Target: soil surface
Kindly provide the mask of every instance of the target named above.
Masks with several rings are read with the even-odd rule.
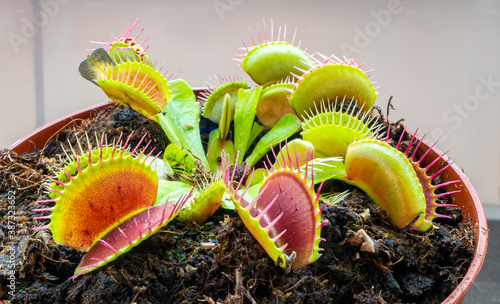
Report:
[[[68,139],[75,148],[77,136],[83,145],[87,140],[85,132],[92,136],[103,133],[107,134],[108,142],[114,142],[122,131],[126,137],[134,129],[131,145],[135,145],[145,132],[158,152],[164,149],[166,140],[159,126],[122,106],[107,109],[95,118],[61,132],[48,143],[44,149],[20,155],[4,149],[0,155],[0,241],[3,247],[0,253],[0,299],[8,303],[295,303],[441,303],[458,284],[467,271],[474,253],[474,229],[469,223],[463,223],[459,208],[448,208],[439,212],[451,216],[452,220],[440,220],[436,224],[439,228],[426,233],[396,228],[382,211],[362,191],[339,182],[328,182],[322,192],[350,190],[350,194],[340,203],[326,207],[323,216],[329,222],[322,230],[322,256],[312,264],[289,273],[274,264],[234,212],[219,210],[202,226],[175,220],[135,248],[102,268],[73,280],[69,280],[84,253],[55,243],[49,230],[31,230],[48,224],[48,220],[34,220],[32,209],[41,208],[35,201],[49,198],[44,190],[46,178],[59,170],[63,166],[64,153],[60,146],[68,147]],[[363,240],[355,235],[361,229],[374,241],[374,252],[361,251]],[[402,129],[400,125],[392,126],[392,137],[397,138]]]

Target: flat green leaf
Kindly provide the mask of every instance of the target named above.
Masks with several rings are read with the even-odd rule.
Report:
[[[164,180],[168,179],[168,177],[173,175],[174,173],[168,162],[166,160],[157,158],[150,166],[154,168],[157,174],[159,180]],[[142,160],[148,157],[144,155],[140,158]]]
[[[206,158],[201,140],[199,128],[200,114],[200,110],[194,94],[190,86],[183,80],[177,78],[171,86],[175,94],[168,104],[164,108],[162,113],[155,116],[155,120],[159,123],[162,128],[171,142],[189,151],[193,156],[201,161],[204,167],[208,170],[209,166]]]
[[[194,168],[196,168],[192,155],[187,151],[183,149],[179,146],[175,144],[169,144],[164,151],[164,155],[163,159],[168,162],[169,166],[175,168],[178,172],[178,169],[190,174]]]
[[[222,200],[221,203],[221,207],[228,210],[235,210],[235,208],[234,204],[230,198],[228,196],[227,198]]]
[[[247,188],[249,189],[241,189],[238,191],[238,195],[246,194],[244,195],[243,199],[250,203],[251,202],[258,196],[260,189],[262,185],[262,181],[249,187]],[[247,190],[246,193],[245,192],[245,190]]]
[[[299,163],[299,167],[303,166],[307,161],[311,160],[314,156],[314,146],[309,142],[305,141],[301,139],[295,139],[291,141],[288,141],[287,144],[282,146],[281,150],[277,154],[277,158],[273,165],[274,169],[289,163],[291,158],[291,165],[295,168],[297,168],[297,162]],[[286,159],[284,164],[283,159]],[[276,164],[279,163],[280,165]]]
[[[331,158],[327,159],[317,159],[313,160],[314,164],[312,167],[310,163],[308,165],[308,172],[309,170],[308,179],[310,183],[312,181],[311,176],[311,170],[314,170],[314,183],[317,184],[326,180],[332,179],[341,180],[345,180],[345,168],[343,160],[340,158]],[[305,165],[301,166],[301,171],[305,172]]]
[[[210,148],[210,146],[216,138],[219,138],[219,130],[217,129],[212,130],[209,134],[208,145]]]
[[[193,186],[187,184],[179,181],[172,181],[160,180],[158,184],[157,199],[156,197],[155,206],[164,203],[168,200],[170,201],[179,199],[183,195],[188,193],[192,190]]]
[[[238,92],[238,101],[235,108],[234,127],[235,150],[239,157],[238,163],[241,163],[246,151],[250,137],[258,103],[262,87],[257,87],[247,90],[240,89]]]
[[[208,151],[207,156],[208,161],[212,172],[221,172],[222,168],[221,158],[222,154],[226,155],[227,162],[231,164],[234,162],[235,154],[234,145],[231,140],[223,140],[217,137],[211,144]]]
[[[223,108],[221,120],[219,124],[219,130],[220,134],[219,137],[221,140],[225,140],[228,134],[230,126],[231,120],[232,122],[231,109],[231,99],[230,94],[226,93],[223,104]]]
[[[247,165],[251,167],[255,165],[260,158],[270,151],[272,145],[274,146],[290,137],[292,135],[300,131],[301,127],[301,121],[295,114],[288,113],[283,116],[278,122],[267,134],[263,136],[257,144],[253,151],[246,160]]]
[[[256,122],[254,122],[251,132],[250,137],[248,143],[247,150],[248,150],[253,142],[261,132],[265,129],[266,129],[265,127],[261,125]]]

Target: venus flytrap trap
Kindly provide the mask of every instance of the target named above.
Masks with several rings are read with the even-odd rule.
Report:
[[[372,82],[369,79],[371,71],[366,71],[361,70],[361,66],[356,63],[357,60],[344,58],[343,60],[333,55],[328,57],[318,54],[322,59],[317,59],[311,56],[314,60],[313,64],[308,64],[307,69],[297,69],[304,74],[292,74],[298,79],[289,99],[291,105],[299,116],[306,115],[308,111],[312,110],[318,107],[317,103],[326,102],[328,106],[339,99],[344,100],[354,100],[358,106],[365,112],[370,111],[376,99],[377,94]]]
[[[206,181],[196,186],[193,191],[194,193],[191,200],[188,200],[185,206],[179,214],[179,218],[188,221],[193,221],[200,225],[206,222],[209,217],[218,209],[225,193],[225,189],[223,181],[220,176],[211,181]]]
[[[129,58],[133,58],[133,61],[144,62],[150,65],[150,59],[146,52],[149,46],[144,48],[142,47],[146,41],[151,37],[149,36],[140,43],[137,43],[137,39],[146,28],[142,28],[138,34],[134,38],[130,37],[139,20],[138,18],[133,22],[129,23],[129,24],[121,34],[117,37],[113,36],[114,40],[113,42],[108,42],[90,41],[93,43],[100,45],[102,45],[105,50],[109,52],[110,57],[116,62],[125,61],[129,61]],[[91,51],[95,51],[95,49],[90,49]]]
[[[39,203],[52,202],[56,204],[50,216],[36,218],[38,219],[51,218],[51,223],[45,227],[51,229],[55,241],[73,248],[86,251],[101,237],[123,218],[128,218],[143,209],[154,205],[158,187],[158,178],[153,168],[137,157],[123,155],[128,143],[127,141],[122,148],[118,149],[119,142],[114,147],[108,158],[103,157],[103,138],[98,149],[99,157],[97,162],[93,163],[90,156],[93,152],[89,144],[89,157],[85,171],[81,169],[79,157],[75,157],[78,171],[75,177],[62,169],[63,173],[68,177],[69,182],[65,183],[51,179],[57,185],[64,188],[60,191],[49,188],[47,190],[58,194],[57,198],[46,201],[39,201]],[[86,211],[83,215],[79,214],[80,209]],[[88,228],[86,223],[95,223]],[[114,193],[114,195],[103,195],[103,193]],[[100,216],[93,218],[96,211]],[[142,188],[145,193],[140,193]],[[136,152],[137,146],[132,152]]]
[[[63,168],[58,176],[66,175],[67,182],[49,178],[54,184],[48,191],[57,194],[56,198],[38,201],[38,203],[49,204],[55,203],[54,207],[35,209],[35,212],[51,212],[50,216],[41,216],[34,218],[41,220],[50,219],[50,224],[36,229],[49,229],[52,233],[54,241],[69,247],[87,252],[75,272],[75,277],[103,266],[137,245],[171,220],[178,212],[192,192],[179,199],[177,203],[172,201],[158,200],[160,173],[155,168],[161,160],[157,159],[159,153],[152,157],[153,149],[145,156],[145,148],[139,153],[140,146],[145,136],[132,151],[128,151],[129,136],[122,146],[119,139],[114,146],[104,146],[104,134],[96,150],[89,141],[89,153],[73,156],[77,171],[71,174]],[[84,170],[80,164],[82,156],[87,157]],[[99,155],[94,161],[92,155]],[[72,168],[73,161],[67,167]]]
[[[367,193],[382,209],[386,211],[392,222],[399,227],[410,227],[425,230],[429,228],[424,226],[425,216],[425,196],[416,174],[407,158],[403,154],[382,141],[365,139],[353,143],[348,148],[345,160],[345,165],[346,175],[344,180],[349,183],[358,187]],[[378,183],[372,183],[375,178]]]
[[[165,76],[168,71],[162,74],[161,70],[163,66],[158,69],[151,62],[142,48],[138,48],[134,38],[128,37],[135,27],[136,22],[131,25],[112,43],[105,43],[110,53],[103,48],[96,49],[90,56],[80,64],[79,71],[83,77],[99,86],[111,100],[131,108],[136,111],[155,121],[160,125],[171,142],[187,150],[208,169],[208,165],[202,145],[198,129],[200,111],[194,95],[190,87],[185,81],[178,79],[173,82],[168,83]]]
[[[344,101],[340,102],[335,102],[327,105],[324,101],[320,103],[320,108],[316,107],[314,111],[310,109],[310,114],[305,112],[302,127],[303,132],[301,134],[304,140],[310,142],[314,147],[317,154],[327,157],[332,157],[339,156],[344,157],[349,144],[355,140],[369,137],[373,137],[375,132],[382,127],[377,121],[376,117],[369,115],[367,111],[363,114],[355,114],[355,107],[353,102],[349,102],[346,109],[344,109]]]
[[[303,176],[300,169],[295,169],[291,156],[288,153],[282,166],[278,161],[278,168],[274,168],[270,162],[266,167],[266,175],[261,183],[257,196],[251,201],[245,200],[245,194],[248,190],[248,186],[241,195],[237,193],[242,185],[242,179],[234,189],[234,169],[231,173],[224,160],[224,171],[223,176],[224,182],[239,214],[246,226],[272,259],[284,269],[297,269],[315,261],[320,255],[319,242],[324,239],[320,238],[321,227],[327,223],[321,220],[321,211],[319,207],[319,190],[317,196],[314,191],[314,182],[309,184],[308,177],[310,173],[307,168]],[[311,152],[306,164],[313,158]],[[295,167],[299,166],[297,158]]]
[[[439,198],[457,192],[437,190],[455,182],[436,184],[432,182],[446,167],[428,175],[430,168],[440,161],[440,156],[422,169],[421,165],[426,153],[416,160],[418,145],[412,137],[405,151],[400,152],[405,131],[396,145],[389,141],[390,127],[385,135],[379,134],[385,127],[372,112],[377,93],[370,78],[370,72],[364,72],[354,59],[341,59],[335,56],[310,55],[294,45],[295,33],[291,43],[285,42],[286,26],[281,39],[281,26],[275,42],[273,24],[270,32],[258,33],[258,43],[252,34],[252,46],[240,49],[239,60],[242,68],[258,86],[251,87],[239,77],[220,77],[202,93],[197,102],[191,87],[181,79],[170,80],[155,67],[142,45],[131,34],[138,20],[132,23],[112,42],[102,42],[104,48],[97,49],[78,67],[81,75],[100,87],[109,98],[140,113],[158,123],[170,142],[163,153],[163,158],[144,154],[145,148],[139,153],[139,144],[131,152],[126,143],[107,145],[103,135],[94,150],[88,139],[88,151],[83,150],[79,141],[65,167],[52,181],[49,191],[50,199],[38,201],[56,205],[34,211],[52,211],[51,215],[37,218],[51,220],[48,227],[57,243],[87,252],[75,271],[74,278],[103,266],[138,244],[175,218],[201,225],[220,207],[225,193],[229,194],[242,221],[272,260],[287,271],[302,268],[320,258],[321,229],[327,222],[322,217],[323,210],[345,198],[348,193],[322,195],[325,202],[320,209],[320,191],[324,182],[339,180],[357,187],[369,195],[398,228],[425,231],[433,227],[432,219],[446,216],[436,213],[436,208],[455,206],[439,202]],[[200,115],[219,125],[209,135],[206,145],[201,144]],[[360,232],[366,243],[370,243],[367,235]]]
[[[84,274],[90,272],[111,262],[121,255],[127,252],[155,233],[161,228],[168,224],[179,212],[191,195],[192,193],[182,195],[177,201],[169,201],[146,209],[142,211],[114,227],[94,244],[83,257],[76,269],[74,275],[69,279],[73,279]]]
[[[281,40],[281,26],[279,27],[277,39],[274,41],[274,26],[272,20],[270,34],[267,31],[264,19],[264,25],[263,38],[258,31],[258,45],[252,33],[251,36],[252,46],[248,47],[243,41],[244,46],[238,50],[237,58],[235,60],[241,62],[241,67],[257,84],[265,86],[281,82],[290,77],[292,71],[303,70],[307,69],[312,62],[306,52],[300,49],[300,42],[298,46],[294,46],[296,30],[294,33],[291,43],[286,42],[286,23],[283,30],[283,37]]]
[[[266,127],[271,128],[285,115],[289,113],[296,114],[288,101],[290,93],[289,90],[293,89],[293,84],[289,83],[286,79],[285,82],[273,84],[263,89],[256,109],[256,115],[260,122]]]
[[[374,201],[378,205],[386,212],[393,224],[401,228],[411,228],[426,231],[433,227],[432,220],[437,217],[448,217],[436,213],[436,207],[457,207],[452,204],[440,204],[436,202],[437,198],[458,192],[458,190],[436,194],[434,190],[458,182],[452,181],[436,185],[432,185],[432,180],[451,164],[450,162],[438,171],[429,176],[427,172],[436,162],[440,160],[442,155],[431,162],[424,168],[419,167],[427,154],[422,155],[418,161],[414,159],[419,143],[410,157],[408,154],[415,137],[413,136],[406,150],[402,153],[398,150],[405,132],[403,131],[400,139],[395,148],[388,144],[388,136],[384,141],[379,138],[363,138],[359,140],[354,140],[347,148],[344,162],[344,166],[337,166],[330,178],[338,179],[355,186],[367,193]]]
[[[86,60],[82,62],[79,68],[80,73],[83,77],[101,87],[108,97],[112,100],[133,109],[151,119],[160,113],[170,100],[171,96],[170,88],[161,72],[154,67],[141,61],[132,61],[136,58],[127,58],[123,61],[120,59],[114,59],[103,49],[101,48],[94,51]]]
[[[207,84],[207,86],[199,99],[199,101],[203,108],[203,112],[202,115],[215,123],[219,123],[221,119],[224,108],[223,104],[224,104],[226,94],[229,94],[231,109],[230,121],[233,121],[235,109],[238,98],[238,91],[241,89],[249,89],[248,84],[238,77],[225,77],[219,76],[216,81]]]

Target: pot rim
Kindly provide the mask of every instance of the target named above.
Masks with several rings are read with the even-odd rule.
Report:
[[[475,240],[475,254],[470,266],[465,276],[455,289],[442,303],[448,304],[455,303],[462,303],[465,297],[467,291],[473,283],[481,268],[485,257],[488,239],[488,233],[487,222],[484,210],[477,193],[472,185],[461,169],[453,162],[450,167],[444,172],[452,172],[452,175],[459,178],[463,185],[462,190],[468,193],[470,200],[468,203],[474,213],[469,214],[468,219],[477,221],[475,229],[476,233]],[[79,110],[48,123],[36,129],[15,142],[7,148],[18,153],[31,151],[35,149],[41,149],[56,133],[65,128],[76,120],[82,120],[90,117],[94,117],[97,113],[108,107],[118,105],[110,101]],[[421,137],[417,135],[417,139],[421,139],[426,148],[432,148],[428,158],[433,159],[442,155],[442,152],[427,141]],[[443,161],[451,161],[449,157],[445,155],[442,157]],[[203,90],[194,88],[195,93],[198,94]]]
[[[441,156],[444,162],[452,162],[449,169],[459,178],[464,187],[461,192],[467,192],[471,198],[472,209],[476,214],[470,214],[468,218],[469,220],[476,219],[475,236],[475,240],[474,244],[475,252],[473,259],[465,276],[459,284],[454,290],[442,303],[444,304],[459,303],[463,303],[467,290],[471,287],[483,264],[486,253],[488,238],[488,232],[487,221],[483,206],[477,193],[469,179],[460,168],[457,164],[451,161],[451,159],[440,150],[424,139],[421,141],[428,147],[432,147],[432,152],[429,158],[434,160],[436,156]],[[437,170],[438,165],[432,168]],[[458,193],[458,195],[462,195],[462,193]],[[465,207],[461,206],[461,210]],[[456,194],[451,196],[453,197],[457,195]]]

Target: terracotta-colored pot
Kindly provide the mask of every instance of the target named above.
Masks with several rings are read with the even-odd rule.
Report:
[[[7,149],[9,149],[18,153],[29,152],[35,149],[42,149],[47,142],[59,131],[72,124],[78,124],[83,120],[91,117],[95,117],[99,112],[108,107],[115,105],[117,104],[113,102],[108,102],[97,105],[72,113],[44,125],[18,140]]]
[[[443,182],[448,181],[460,180],[460,182],[450,185],[448,191],[460,189],[461,191],[451,195],[454,204],[461,208],[464,219],[464,222],[470,221],[475,226],[475,254],[470,267],[465,276],[457,287],[442,303],[445,304],[459,304],[463,303],[467,291],[473,283],[481,268],[485,257],[488,238],[488,233],[487,222],[483,207],[475,190],[469,180],[458,166],[454,163],[442,172],[442,176]],[[429,161],[437,158],[442,152],[438,149],[434,147],[429,153],[425,160]],[[424,140],[419,149],[423,152],[427,151],[431,147],[430,143]],[[430,171],[437,171],[441,162],[437,162]],[[446,156],[442,156],[443,160],[448,161],[452,161]],[[423,161],[423,166],[428,165],[428,162]]]
[[[462,210],[464,221],[470,221],[475,227],[476,232],[475,241],[475,250],[476,252],[470,267],[464,278],[451,295],[446,298],[443,303],[449,304],[456,303],[463,303],[467,291],[470,287],[475,279],[483,263],[485,257],[488,237],[488,232],[486,219],[483,207],[475,190],[468,179],[456,164],[453,164],[445,170],[442,175],[443,181],[459,180],[462,182],[451,185],[454,188],[449,190],[461,189],[461,192],[452,194],[453,203],[459,206]],[[76,124],[80,120],[95,116],[99,111],[116,104],[111,102],[94,106],[63,117],[39,128],[22,138],[8,148],[18,153],[30,151],[37,148],[43,148],[45,144],[52,136],[72,122]],[[442,154],[438,149],[434,148],[429,153],[427,160],[432,160]],[[427,151],[431,145],[424,140],[419,149],[423,152]],[[194,91],[198,95],[201,91],[198,89]],[[444,155],[443,160],[450,160]],[[440,165],[436,164],[434,170]]]

